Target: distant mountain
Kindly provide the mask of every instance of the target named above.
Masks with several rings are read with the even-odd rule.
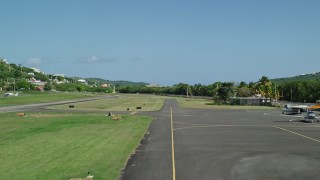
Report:
[[[293,77],[279,78],[271,79],[272,82],[279,83],[288,83],[294,81],[303,81],[316,80],[320,80],[320,72],[316,72],[318,73],[304,74],[298,75]]]
[[[145,86],[149,83],[141,82],[134,82],[121,80],[115,81],[107,80],[99,78],[84,78],[88,83],[89,84],[111,84],[115,86]]]

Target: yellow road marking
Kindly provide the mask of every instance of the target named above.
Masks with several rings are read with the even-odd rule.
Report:
[[[173,180],[176,180],[175,163],[175,159],[174,146],[174,134],[173,130],[174,132],[173,125],[173,116],[172,107],[170,107],[170,111],[171,115],[170,114],[171,118],[171,133],[172,149],[172,166]]]
[[[301,134],[288,130],[277,126],[272,126],[275,128],[277,128],[290,133],[297,135],[310,140],[315,141],[320,143],[320,140],[315,139]]]

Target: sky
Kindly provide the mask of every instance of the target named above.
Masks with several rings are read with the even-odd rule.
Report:
[[[53,74],[57,73],[72,77],[95,77],[110,80],[125,80],[137,82],[155,83],[161,85],[172,85],[180,83],[195,84],[209,84],[219,81],[244,82],[256,82],[263,76],[274,78],[288,77],[320,71],[320,1],[316,0],[27,0],[0,0],[0,57],[5,59],[9,62],[29,67],[36,67],[47,73]]]

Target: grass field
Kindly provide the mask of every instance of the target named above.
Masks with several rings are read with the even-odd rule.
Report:
[[[20,180],[23,179],[56,179],[58,180],[74,178],[86,177],[88,170],[97,179],[112,180],[116,179],[124,166],[130,154],[138,145],[140,141],[150,124],[152,119],[144,116],[122,116],[122,119],[116,121],[102,114],[50,114],[28,113],[26,117],[19,117],[13,113],[0,113],[0,179]]]
[[[98,101],[84,102],[74,103],[75,107],[75,110],[91,110],[112,111],[127,111],[127,107],[131,111],[137,111],[136,107],[141,107],[143,112],[144,111],[156,111],[161,109],[163,105],[164,101],[164,100],[169,97],[159,96],[150,95],[134,94],[120,94],[118,98],[112,98],[97,100]],[[63,110],[69,109],[69,105],[58,105],[51,108],[58,109],[65,109]]]
[[[75,103],[76,110],[114,111],[126,111],[128,107],[130,111],[137,111],[136,107],[141,107],[143,111],[155,111],[160,110],[163,105],[164,100],[172,97],[150,95],[136,94],[120,94],[118,98],[113,98],[103,99],[95,101]],[[6,106],[27,104],[58,101],[78,99],[98,96],[100,95],[89,93],[43,93],[31,94],[27,95],[23,94],[17,97],[0,97],[0,106]],[[221,105],[212,105],[212,100],[206,99],[199,99],[187,98],[175,97],[181,107],[187,108],[210,109],[229,109],[234,110],[241,109],[260,110],[275,109],[274,107],[258,106],[243,106]],[[54,109],[62,109],[64,110],[69,109],[68,105],[61,105],[52,107]]]
[[[213,101],[209,99],[201,99],[183,98],[176,98],[180,106],[186,108],[208,109],[220,109],[239,110],[264,110],[275,109],[275,107],[263,106],[246,106],[228,105],[212,105]]]
[[[98,95],[90,93],[76,93],[74,92],[70,93],[66,93],[63,92],[59,93],[43,93],[23,94],[19,94],[19,96],[15,97],[16,96],[10,97],[3,97],[5,96],[0,97],[0,107],[3,106],[7,106],[20,105],[36,103],[50,102],[68,100],[86,98],[98,96]]]
[[[163,105],[165,99],[171,98],[175,98],[178,102],[181,107],[186,108],[209,109],[227,109],[234,110],[241,109],[248,110],[246,109],[253,110],[262,110],[275,109],[274,107],[262,106],[244,106],[222,105],[212,105],[212,100],[208,99],[198,99],[177,97],[157,96],[152,95],[130,94],[122,94],[117,98],[103,99],[95,101],[75,103],[75,109],[80,110],[90,110],[113,111],[126,111],[128,107],[132,111],[137,111],[135,107],[142,107],[141,111],[155,111],[160,110]],[[63,110],[69,109],[68,105],[61,105],[52,107],[55,109],[65,109]]]

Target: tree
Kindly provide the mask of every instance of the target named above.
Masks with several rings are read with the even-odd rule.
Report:
[[[262,77],[259,81],[256,87],[256,91],[257,89],[258,91],[262,96],[262,97],[271,98],[272,94],[272,83],[269,79],[268,77],[264,76],[262,76]]]
[[[243,81],[241,81],[239,85],[239,88],[245,87],[249,86]]]
[[[60,76],[57,77],[58,81],[63,81],[64,79],[64,77]]]
[[[14,72],[14,78],[21,78],[22,76],[22,74],[20,70],[16,69]]]
[[[85,90],[83,89],[85,89],[83,85],[78,85],[76,88],[78,92],[81,92]]]
[[[218,92],[218,95],[223,102],[226,103],[227,103],[227,101],[233,94],[233,87],[234,83],[230,82],[225,82],[221,84],[222,86],[218,89],[217,94]]]
[[[237,89],[237,96],[240,97],[248,97],[252,95],[251,90],[247,87],[241,87]]]
[[[193,95],[198,96],[203,96],[204,95],[202,91],[203,90],[203,86],[200,84],[195,84],[195,85],[190,87],[190,91],[194,92],[193,93]]]
[[[4,87],[5,83],[3,79],[0,79],[0,85],[1,89]]]
[[[25,79],[21,79],[15,82],[16,84],[16,88],[19,89],[30,89],[31,87],[31,83],[25,80]]]
[[[43,81],[48,81],[48,78],[45,74],[41,73],[35,73],[35,79]]]
[[[44,87],[44,90],[48,91],[52,90],[52,84],[50,83],[46,83]]]
[[[249,85],[243,81],[242,80],[236,90],[237,93],[235,94],[239,97],[248,97],[252,95],[253,94],[250,88],[250,83]]]
[[[180,83],[178,84],[173,86],[175,93],[175,94],[180,95],[186,95],[187,94],[187,90],[189,85],[188,84]]]

